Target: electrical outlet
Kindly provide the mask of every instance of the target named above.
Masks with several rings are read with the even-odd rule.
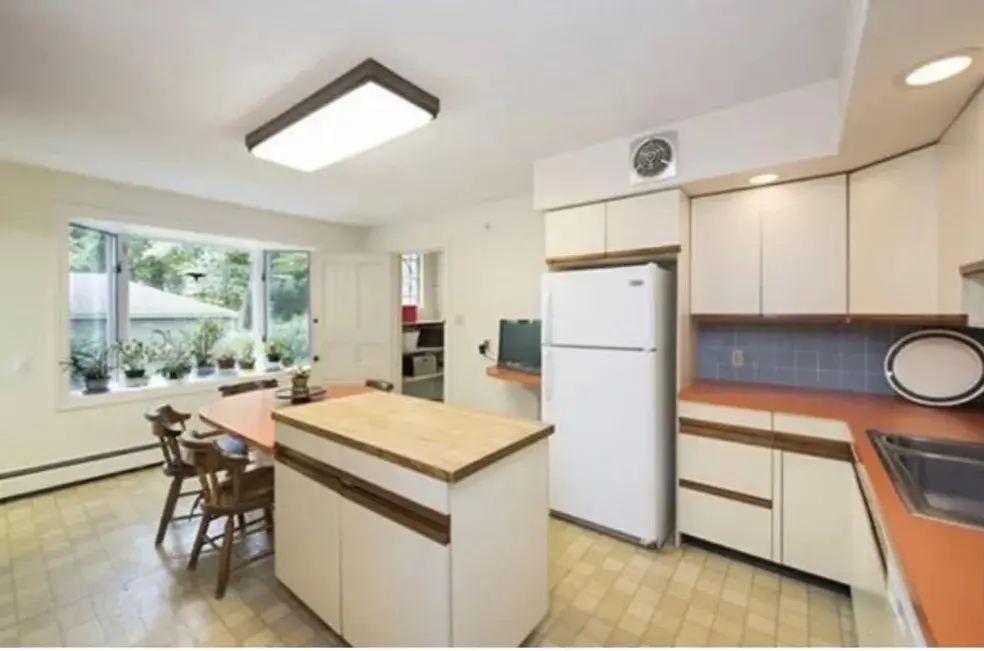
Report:
[[[732,349],[732,366],[735,368],[739,368],[743,367],[745,362],[743,349],[737,348]]]

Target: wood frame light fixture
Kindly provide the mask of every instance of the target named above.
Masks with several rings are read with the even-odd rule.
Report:
[[[439,99],[406,80],[370,57],[334,81],[247,135],[244,141],[248,150],[259,158],[295,169],[310,172],[365,151],[423,126],[437,117],[440,106]]]

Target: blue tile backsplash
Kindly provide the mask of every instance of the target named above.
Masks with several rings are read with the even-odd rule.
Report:
[[[883,362],[889,347],[900,337],[916,329],[910,326],[855,324],[833,325],[721,324],[700,324],[698,331],[698,362],[697,375],[700,379],[725,380],[754,383],[883,394],[892,393],[884,377]],[[736,369],[732,364],[732,355],[739,348],[744,356],[744,365]]]

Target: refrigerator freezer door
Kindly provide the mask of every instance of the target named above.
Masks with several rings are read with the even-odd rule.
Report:
[[[658,353],[633,351],[555,348],[545,347],[543,353],[543,420],[556,424],[556,432],[550,439],[550,503],[553,510],[629,535],[646,542],[666,541],[671,494],[668,486],[672,448],[670,431],[664,431],[658,415],[666,410],[674,392],[672,386],[657,386],[657,365],[664,355]]]
[[[556,346],[579,346],[649,350],[657,349],[657,300],[668,301],[663,295],[666,291],[666,277],[672,274],[654,265],[645,265],[591,270],[545,273],[542,279],[542,309],[543,321],[541,335],[545,344]]]

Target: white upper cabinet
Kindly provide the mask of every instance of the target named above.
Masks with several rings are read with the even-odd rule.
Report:
[[[930,147],[850,174],[850,313],[855,314],[935,314],[941,311],[939,301],[939,222],[937,180],[937,147]]]
[[[761,188],[760,211],[762,223],[762,314],[845,314],[847,310],[847,196],[845,175]]]
[[[678,189],[659,193],[643,195],[607,202],[606,237],[606,252],[613,253],[680,245],[680,227],[682,204],[686,199]]]
[[[757,314],[761,312],[761,273],[762,241],[758,200],[761,190],[751,190],[705,197],[692,200],[691,312],[695,314]]]
[[[545,216],[545,251],[547,260],[604,253],[606,244],[606,204],[600,203],[547,212]]]

